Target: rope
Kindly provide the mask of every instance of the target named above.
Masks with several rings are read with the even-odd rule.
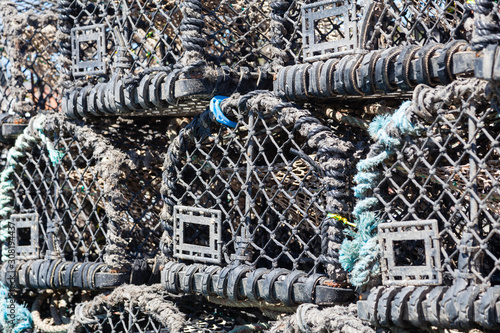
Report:
[[[273,70],[277,72],[279,68],[285,65],[287,61],[288,56],[286,51],[287,47],[286,44],[285,35],[287,34],[285,14],[288,9],[290,5],[289,1],[275,0],[270,3],[271,11],[270,16],[271,18],[270,31],[273,59]]]
[[[72,83],[71,81],[72,77],[70,69],[72,65],[71,58],[72,55],[71,50],[71,29],[74,25],[74,21],[72,17],[76,17],[78,13],[81,9],[76,1],[64,0],[58,0],[58,8],[59,14],[57,27],[58,31],[56,34],[56,41],[59,41],[59,47],[60,55],[58,59],[58,63],[62,64],[60,71],[60,76],[57,84],[63,87],[70,87]]]
[[[375,117],[367,130],[374,141],[370,149],[368,156],[357,164],[357,173],[353,179],[358,185],[354,187],[354,195],[358,200],[353,211],[353,216],[356,222],[357,231],[347,230],[346,235],[350,236],[351,240],[347,239],[343,241],[340,250],[340,261],[344,269],[349,272],[350,281],[353,286],[362,286],[368,283],[380,274],[379,252],[376,229],[380,221],[375,210],[378,204],[378,199],[371,193],[382,177],[380,167],[402,144],[402,137],[408,135],[417,135],[420,128],[411,123],[409,114],[411,102],[407,101],[403,103],[393,115],[384,115]]]
[[[54,325],[46,322],[41,319],[40,310],[42,303],[48,298],[49,294],[45,292],[39,294],[32,305],[32,309],[31,313],[33,320],[34,325],[40,332],[51,333],[64,333],[68,331],[70,324]]]
[[[475,0],[475,4],[471,6],[474,11],[474,22],[475,26],[474,33],[471,43],[473,50],[480,50],[491,44],[500,44],[500,17],[498,4],[496,1],[486,0]]]
[[[177,68],[187,75],[193,75],[198,76],[200,75],[209,76],[210,72],[205,69],[206,65],[205,56],[205,48],[207,44],[206,40],[202,35],[202,31],[205,26],[202,3],[200,0],[184,0],[179,6],[181,10],[183,17],[180,23],[179,29],[181,32],[181,40],[182,46],[185,51],[177,66]]]
[[[312,304],[301,304],[298,308],[295,314],[290,316],[285,317],[274,323],[268,332],[273,333],[306,333],[330,332],[349,333],[353,332],[370,333],[376,332],[372,328],[364,324],[357,316],[357,304],[352,304],[345,306],[338,305],[322,309],[318,305]]]
[[[184,315],[180,312],[173,302],[164,300],[165,292],[161,284],[157,284],[149,286],[124,285],[115,289],[108,295],[101,294],[95,297],[89,302],[78,304],[70,331],[75,332],[79,326],[97,323],[96,316],[102,313],[105,308],[109,309],[124,304],[135,306],[141,311],[151,316],[162,324],[171,332],[180,332],[185,323]]]
[[[0,326],[3,330],[4,333],[20,333],[32,328],[33,326],[31,315],[28,309],[24,305],[19,305],[12,300],[9,296],[9,291],[7,287],[0,281]]]

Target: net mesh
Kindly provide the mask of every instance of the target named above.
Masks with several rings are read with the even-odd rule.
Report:
[[[471,274],[469,279],[485,285],[498,283],[499,273],[496,265],[499,255],[498,251],[499,233],[498,226],[499,210],[497,157],[499,153],[498,144],[498,113],[488,104],[478,103],[473,96],[460,103],[449,102],[442,105],[431,123],[427,125],[422,137],[405,143],[392,160],[384,165],[384,176],[375,190],[383,208],[382,219],[388,222],[437,219],[441,241],[441,252],[445,281],[451,282],[463,268],[459,263],[459,256],[466,251]],[[397,255],[402,266],[418,265],[425,256],[423,243],[416,242],[399,245]],[[471,235],[471,240],[465,242],[467,235]]]
[[[325,202],[323,186],[320,175],[307,163],[314,160],[315,152],[306,146],[305,139],[293,127],[281,124],[272,116],[257,112],[246,117],[240,116],[238,128],[233,129],[223,126],[214,125],[212,135],[186,138],[189,143],[179,155],[180,166],[176,173],[176,185],[171,194],[175,205],[218,210],[222,212],[222,249],[225,265],[235,260],[235,255],[246,257],[245,261],[255,267],[279,267],[304,270],[310,273],[318,269],[318,258],[321,253],[321,231],[320,226],[325,216]],[[194,240],[184,239],[186,243],[208,246],[210,233],[184,231],[191,236]],[[243,236],[248,243],[237,255],[238,243]],[[305,155],[307,161],[300,157]]]

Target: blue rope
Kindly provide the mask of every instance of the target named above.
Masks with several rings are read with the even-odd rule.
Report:
[[[381,220],[375,209],[379,202],[377,198],[372,195],[372,191],[382,177],[380,166],[402,145],[401,136],[408,135],[418,135],[420,128],[411,123],[408,117],[408,113],[411,102],[407,101],[403,103],[393,115],[384,115],[375,117],[367,130],[374,141],[371,147],[368,157],[357,164],[357,173],[353,180],[357,185],[353,188],[355,196],[358,200],[353,211],[353,216],[357,227],[357,231],[349,230],[345,232],[348,237],[342,242],[340,250],[340,262],[342,266],[349,274],[351,284],[358,287],[365,285],[375,278],[380,275],[379,249],[377,235],[377,227]]]
[[[3,330],[4,333],[20,333],[33,327],[32,317],[30,312],[24,305],[20,305],[12,301],[9,297],[9,291],[5,285],[0,281],[0,326]]]

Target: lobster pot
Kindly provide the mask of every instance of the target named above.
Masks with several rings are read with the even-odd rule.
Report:
[[[251,309],[234,308],[216,305],[210,303],[200,297],[192,296],[173,299],[167,295],[165,291],[157,290],[158,285],[148,286],[123,286],[116,289],[109,295],[99,295],[85,303],[76,306],[83,306],[83,311],[89,314],[79,326],[82,332],[96,332],[100,333],[121,332],[201,332],[205,331],[214,332],[228,332],[242,325],[254,324],[263,328],[269,327],[269,325],[258,323],[258,319],[262,319],[262,315]],[[130,297],[127,293],[135,297]]]
[[[470,39],[470,33],[465,30],[464,25],[466,18],[470,15],[466,8],[465,1],[416,1],[412,0],[396,1],[370,1],[363,4],[354,1],[332,0],[330,1],[294,1],[287,5],[281,3],[276,12],[277,23],[283,30],[279,40],[282,44],[284,65],[300,64],[304,61],[312,61],[352,54],[356,49],[371,50],[380,50],[390,47],[411,44],[446,43],[455,39]]]
[[[54,256],[69,261],[102,261],[104,247],[106,243],[106,225],[108,221],[104,208],[103,188],[104,183],[96,169],[97,162],[90,147],[86,147],[66,129],[59,128],[54,131],[43,134],[44,140],[37,140],[31,149],[26,150],[18,160],[11,178],[14,187],[12,191],[13,203],[13,214],[9,217],[14,224],[21,224],[17,230],[17,243],[23,247],[31,247],[32,251],[19,250],[18,259],[42,259],[46,256]]]
[[[175,182],[170,183],[167,195],[173,214],[171,221],[174,232],[173,253],[175,258],[226,265],[237,260],[256,267],[298,269],[311,273],[323,270],[318,259],[321,252],[321,233],[320,226],[325,216],[325,198],[324,189],[314,161],[316,152],[307,146],[304,138],[290,125],[286,125],[274,116],[262,110],[237,115],[238,125],[233,128],[210,122],[204,127],[197,117],[186,129],[195,127],[197,129],[180,134],[184,143],[176,153],[171,147],[169,153],[179,162],[172,176]]]
[[[144,309],[139,308],[127,302],[120,302],[120,303],[103,307],[102,307],[100,312],[95,315],[92,323],[89,323],[82,326],[82,331],[87,333],[94,332],[104,333],[115,332],[171,332],[165,325],[163,325],[151,315],[146,313]],[[159,294],[157,297],[161,297]]]
[[[116,47],[122,46],[130,62],[130,68],[127,67],[127,74],[137,74],[150,67],[181,65],[177,63],[185,51],[196,51],[212,65],[218,66],[225,65],[235,68],[245,66],[254,69],[269,62],[272,56],[270,49],[270,9],[268,1],[251,1],[247,0],[235,1],[183,1],[177,0],[162,2],[154,2],[139,0],[124,0],[115,2],[67,1],[70,10],[66,18],[68,25],[74,27],[73,40],[88,32],[100,37],[82,42],[78,47],[79,61],[86,61],[99,54],[103,56],[100,68],[95,68],[97,74],[106,74],[104,60],[109,59],[109,64],[117,60]],[[81,66],[82,73],[88,70]]]
[[[125,125],[114,121],[109,121],[93,128],[72,123],[57,115],[37,116],[20,139],[32,143],[12,148],[8,176],[4,188],[8,188],[5,193],[12,201],[12,210],[5,218],[11,221],[15,229],[14,243],[16,247],[15,259],[27,272],[39,270],[45,272],[58,269],[62,277],[69,268],[57,266],[56,261],[93,265],[95,274],[106,269],[107,276],[96,277],[90,285],[85,277],[76,277],[51,285],[55,287],[78,287],[84,289],[108,288],[125,282],[140,283],[149,282],[152,262],[157,253],[161,229],[159,221],[159,211],[161,207],[160,187],[161,146],[165,147],[167,138],[158,134],[158,126],[166,124],[149,120],[148,125],[129,122]],[[34,277],[32,281],[19,282],[23,286],[37,288],[43,286]],[[28,263],[35,259],[36,266]]]
[[[498,284],[500,275],[497,264],[500,257],[500,237],[498,225],[500,214],[498,147],[498,113],[486,103],[475,102],[475,96],[466,95],[461,103],[443,103],[431,123],[426,124],[419,138],[408,141],[384,167],[384,175],[374,192],[384,208],[381,221],[398,222],[394,225],[382,223],[379,228],[379,236],[384,253],[382,263],[385,284],[397,284],[406,279],[410,284],[449,284],[454,279],[465,278],[476,284],[491,285]],[[405,267],[396,273],[391,272],[397,266]],[[413,237],[405,237],[411,233]]]
[[[360,33],[360,47],[369,50],[383,49],[394,46],[407,45],[418,45],[423,46],[430,43],[440,43],[444,44],[454,40],[470,40],[472,32],[465,29],[464,25],[467,18],[471,16],[471,11],[467,7],[465,0],[455,1],[444,0],[434,1],[425,1],[406,0],[402,1],[372,1],[367,7]]]
[[[0,42],[2,46],[0,53],[1,60],[0,69],[0,113],[14,112],[23,117],[27,114],[34,115],[36,108],[43,110],[54,110],[58,108],[58,99],[60,95],[55,86],[60,76],[61,66],[57,65],[58,61],[59,44],[55,37],[57,30],[57,14],[53,4],[27,1],[7,1],[0,12]]]

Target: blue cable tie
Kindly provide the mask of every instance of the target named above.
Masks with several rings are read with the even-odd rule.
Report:
[[[229,98],[226,96],[222,96],[218,95],[213,97],[210,102],[210,111],[215,118],[217,122],[218,122],[229,127],[234,128],[236,127],[237,123],[230,120],[224,115],[221,109],[220,104],[224,99]]]

